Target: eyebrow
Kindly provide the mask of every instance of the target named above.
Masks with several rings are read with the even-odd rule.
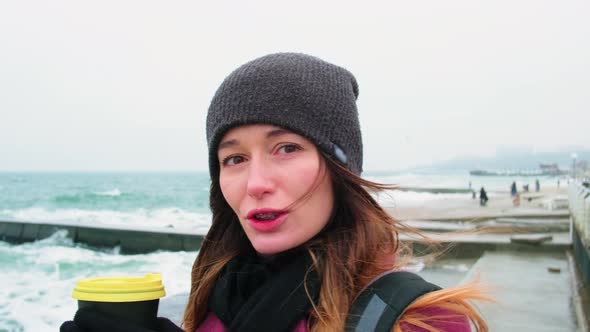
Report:
[[[266,139],[270,138],[277,137],[284,135],[292,133],[288,131],[283,129],[273,129],[275,130],[271,130],[266,133]],[[239,141],[236,139],[232,139],[221,142],[218,147],[218,151],[223,150],[221,149],[228,148],[234,146],[239,145]]]

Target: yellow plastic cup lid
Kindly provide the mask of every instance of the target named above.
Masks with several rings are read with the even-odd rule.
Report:
[[[72,297],[78,300],[100,302],[130,302],[154,300],[166,296],[160,273],[151,273],[141,277],[104,277],[83,279],[78,281],[72,293]]]

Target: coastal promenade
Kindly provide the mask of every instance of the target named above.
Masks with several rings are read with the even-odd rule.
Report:
[[[490,326],[490,331],[588,331],[590,312],[590,191],[577,183],[571,183],[569,187],[551,188],[542,191],[520,194],[520,204],[515,205],[509,193],[492,195],[486,206],[480,206],[478,199],[462,198],[435,201],[425,206],[392,206],[387,208],[390,213],[410,226],[424,230],[438,239],[444,237],[445,232],[451,232],[453,238],[460,238],[461,245],[450,252],[458,257],[474,256],[479,257],[462,282],[467,282],[477,278],[489,289],[494,302],[480,305],[480,309]],[[472,247],[466,244],[473,240]]]
[[[464,283],[478,275],[484,284],[490,286],[490,295],[497,302],[480,306],[482,313],[489,323],[492,331],[587,331],[587,288],[572,252],[572,240],[577,234],[571,226],[570,212],[567,206],[567,187],[522,194],[519,207],[514,205],[509,195],[491,195],[487,207],[480,206],[478,200],[465,197],[441,200],[430,203],[426,206],[388,206],[388,211],[398,219],[410,226],[420,230],[430,237],[450,246],[445,258],[473,258],[476,262],[465,275]],[[0,221],[0,239],[12,242],[25,242],[45,238],[58,231],[67,231],[68,236],[76,243],[96,247],[119,247],[121,253],[147,252],[156,250],[197,251],[205,235],[193,231],[170,228],[159,228],[91,225],[73,222],[46,222]],[[186,300],[186,294],[162,300],[160,312],[171,317],[183,307]],[[400,234],[400,240],[412,243],[417,252],[424,253],[429,249],[421,241],[406,234]]]
[[[572,267],[565,253],[548,253],[512,251],[501,251],[497,252],[485,252],[472,268],[465,278],[465,282],[478,278],[483,286],[487,288],[494,302],[477,304],[492,331],[547,332],[558,332],[587,331],[578,324],[577,311],[573,302],[575,294],[572,282]]]

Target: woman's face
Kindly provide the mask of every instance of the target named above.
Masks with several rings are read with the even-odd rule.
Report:
[[[301,136],[275,126],[258,124],[238,127],[231,130],[224,136],[218,148],[218,157],[220,165],[220,186],[224,197],[237,216],[246,234],[256,251],[263,255],[272,255],[301,245],[320,232],[329,220],[333,208],[334,200],[330,177],[320,159],[320,154],[313,143]],[[288,207],[308,193],[310,195],[292,207]]]

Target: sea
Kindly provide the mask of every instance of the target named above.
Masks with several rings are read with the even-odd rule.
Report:
[[[186,229],[205,234],[209,228],[211,216],[208,206],[209,173],[149,172],[108,173],[44,172],[27,173],[5,172],[0,174],[0,220],[53,221],[75,221],[91,224],[116,225],[135,225]],[[76,310],[77,303],[71,297],[72,289],[78,279],[101,276],[143,275],[152,272],[161,273],[168,297],[189,292],[190,271],[197,252],[176,252],[158,251],[148,254],[122,255],[117,247],[99,249],[72,242],[62,230],[48,238],[31,243],[15,244],[0,241],[0,332],[57,331],[63,321],[71,319]],[[438,193],[420,190],[391,192],[379,198],[385,204],[426,204],[430,201],[472,196],[464,189],[485,187],[489,196],[504,195],[508,192],[512,181],[517,181],[518,187],[528,183],[533,189],[535,178],[525,177],[508,178],[499,176],[479,177],[471,176],[467,170],[430,170],[426,171],[380,172],[367,172],[362,175],[369,180],[411,188],[440,188],[463,189],[456,192]],[[474,262],[473,260],[443,260],[425,268],[418,267],[416,271],[442,286],[449,286],[458,283]],[[557,186],[557,177],[539,177],[542,186]]]

